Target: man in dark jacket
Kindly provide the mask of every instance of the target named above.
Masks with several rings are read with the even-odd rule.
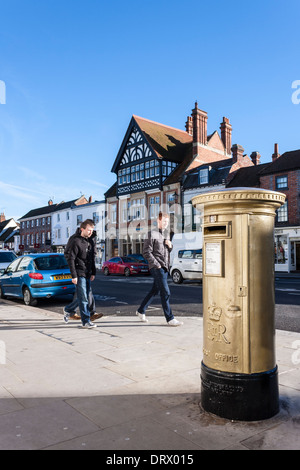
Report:
[[[90,218],[81,223],[80,228],[72,238],[68,255],[68,263],[70,270],[73,284],[75,284],[82,324],[83,328],[93,328],[97,326],[90,321],[89,299],[91,288],[91,283],[95,278],[96,273],[95,260],[96,251],[95,240],[94,223]],[[69,314],[68,309],[72,306],[73,301],[70,305],[65,307],[65,312]]]
[[[65,323],[68,323],[70,318],[74,320],[81,320],[81,316],[76,313],[76,309],[78,308],[79,304],[77,295],[77,291],[75,291],[72,302],[68,306],[63,308],[64,318]],[[103,317],[103,313],[96,313],[96,307],[95,300],[91,289],[89,295],[89,305],[90,317],[92,321]],[[78,228],[75,233],[69,239],[64,251],[64,255],[67,261],[69,257],[74,237],[81,235],[81,230],[82,229]],[[97,236],[95,230],[90,238],[93,239]]]
[[[161,300],[164,313],[167,322],[169,326],[179,326],[183,324],[174,318],[170,305],[170,290],[167,282],[170,263],[170,253],[172,249],[172,242],[167,238],[165,233],[169,223],[169,215],[165,213],[160,212],[157,221],[157,229],[149,232],[147,237],[144,242],[143,254],[149,265],[150,272],[154,279],[153,285],[150,291],[146,296],[138,309],[136,313],[142,322],[147,322],[145,313],[147,308],[153,300],[154,296],[160,293]]]

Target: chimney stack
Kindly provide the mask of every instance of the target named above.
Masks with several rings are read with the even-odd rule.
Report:
[[[275,143],[274,146],[274,153],[272,155],[272,162],[274,162],[278,157],[279,159],[280,155],[278,152],[278,143]]]
[[[89,196],[89,198],[88,202],[91,203],[92,201],[92,196]]]
[[[260,164],[260,160],[261,156],[259,152],[256,151],[251,153],[250,157],[254,165],[258,165]]]
[[[231,143],[232,127],[229,122],[229,119],[225,117],[223,117],[223,121],[220,126],[221,132],[221,139],[224,145],[226,153],[229,154],[231,154]]]
[[[196,101],[195,106],[195,107],[192,111],[193,133],[193,140],[194,144],[202,144],[206,145],[207,143],[207,112],[203,111],[198,108],[198,104]]]
[[[244,153],[244,149],[241,145],[235,144],[231,147],[233,163],[235,163],[243,158]]]
[[[187,119],[185,126],[186,128],[186,132],[191,135],[193,135],[193,120],[191,116],[188,116]]]
[[[5,221],[6,220],[4,212],[0,214],[0,223]]]
[[[50,199],[48,202],[49,207],[51,205],[53,205],[53,201]]]

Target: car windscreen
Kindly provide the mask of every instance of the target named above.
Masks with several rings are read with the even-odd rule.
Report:
[[[16,259],[16,255],[13,254],[15,253],[9,252],[0,252],[0,263],[9,263],[13,261]]]
[[[124,263],[140,263],[141,261],[134,258],[128,257],[123,257],[122,260]]]
[[[49,270],[64,269],[68,268],[68,264],[65,257],[63,256],[57,256],[53,255],[55,256],[48,256],[35,258],[34,261],[35,265],[38,270]]]

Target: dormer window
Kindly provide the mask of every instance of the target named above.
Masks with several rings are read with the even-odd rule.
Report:
[[[163,160],[162,163],[162,175],[164,179],[169,175],[171,174],[173,170],[177,167],[177,163],[169,161]]]
[[[199,185],[208,184],[209,180],[209,170],[208,168],[204,168],[199,170]]]

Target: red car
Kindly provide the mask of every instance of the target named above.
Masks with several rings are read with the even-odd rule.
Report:
[[[149,269],[148,264],[136,261],[136,259],[128,257],[115,257],[103,263],[102,270],[105,275],[114,274],[121,274],[126,276],[130,276],[132,274],[149,274]]]

